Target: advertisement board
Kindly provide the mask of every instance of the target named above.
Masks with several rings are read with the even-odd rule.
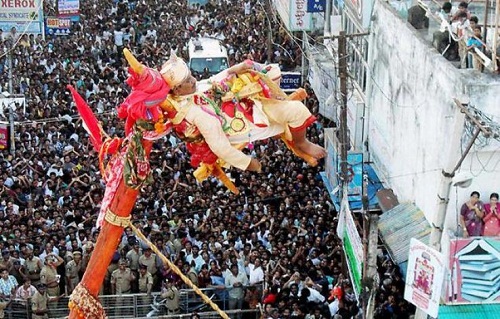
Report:
[[[410,244],[410,248],[407,271],[404,298],[419,308],[432,317],[437,318],[439,309],[439,305],[446,269],[446,260],[443,254],[412,237]]]
[[[275,8],[277,12],[280,16],[286,28],[290,31],[311,31],[312,25],[312,18],[311,13],[307,12],[307,0],[274,0],[273,3]]]
[[[71,23],[71,18],[47,17],[45,25],[47,35],[54,35],[58,36],[65,35],[69,35],[72,21]]]
[[[188,6],[199,5],[206,5],[208,2],[208,0],[188,0]]]
[[[455,304],[474,303],[496,303],[500,302],[500,237],[491,238],[489,237],[472,237],[452,240],[450,244],[449,268],[450,270],[447,282],[447,290],[446,299],[447,303]]]
[[[310,13],[317,12],[324,12],[325,10],[326,4],[326,0],[308,0],[307,3],[307,12],[312,12]]]
[[[9,135],[8,130],[8,125],[5,123],[0,123],[0,150],[3,150],[8,148]]]
[[[337,145],[336,136],[335,137],[336,130],[332,128],[324,128],[325,143],[325,147],[327,154],[325,161],[325,173],[332,190],[333,189],[336,188],[339,182],[337,174],[338,160],[338,154],[336,149]]]
[[[292,92],[301,87],[301,73],[299,72],[281,72],[280,88],[286,92]]]
[[[57,8],[58,12],[58,17],[68,17],[79,16],[80,12],[80,0],[58,0],[57,4],[58,4]]]
[[[0,27],[5,33],[15,27],[19,33],[43,33],[43,24],[44,20],[43,15],[43,4],[42,0],[2,0],[0,3]]]
[[[363,153],[349,152],[347,156],[347,168],[348,190],[348,195],[349,201],[360,201],[362,197],[363,177]],[[340,162],[339,160],[338,167],[338,172],[341,172]]]
[[[363,246],[361,238],[357,229],[355,221],[349,208],[347,201],[343,201],[341,208],[343,211],[343,217],[345,222],[343,236],[343,245],[353,289],[358,298],[362,290],[362,273],[364,261]]]

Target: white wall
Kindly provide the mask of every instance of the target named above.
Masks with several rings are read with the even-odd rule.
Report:
[[[451,143],[463,144],[460,134],[453,136],[454,120],[457,113],[453,98],[466,99],[489,114],[499,114],[500,98],[500,78],[480,74],[472,70],[459,70],[446,60],[406,22],[397,17],[392,8],[379,0],[375,2],[370,47],[370,64],[373,76],[368,80],[367,104],[369,111],[368,127],[369,145],[373,160],[381,178],[387,187],[393,188],[400,201],[412,201],[423,210],[428,220],[432,219],[437,210],[438,199],[437,195],[441,177],[441,171],[449,162],[456,163],[460,157],[460,147],[450,156],[449,151]],[[470,188],[458,191],[459,205],[468,199],[470,192],[476,189],[482,193],[482,198],[487,198],[492,191],[500,192],[500,144],[494,142],[486,148],[470,154],[462,166],[462,170],[470,170],[477,176]],[[452,197],[449,204],[448,226],[452,227],[453,218],[455,211],[455,190],[451,189]],[[483,163],[489,160],[489,168],[485,170],[475,158],[484,159]]]

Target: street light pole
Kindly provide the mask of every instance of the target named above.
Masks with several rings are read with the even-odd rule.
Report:
[[[9,108],[10,140],[10,151],[11,155],[15,155],[15,135],[14,118],[14,114],[13,103],[11,102],[8,107]],[[9,68],[8,77],[9,93],[11,96],[14,94],[13,83],[13,70],[12,53],[14,46],[14,42],[13,42],[9,44],[8,53],[8,70]]]

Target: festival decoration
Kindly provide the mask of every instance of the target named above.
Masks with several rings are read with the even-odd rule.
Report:
[[[170,93],[170,88],[160,72],[140,64],[126,48],[123,53],[130,66],[128,83],[132,89],[131,93],[118,108],[118,117],[125,121],[125,136],[111,138],[104,132],[92,111],[75,89],[68,85],[94,149],[99,153],[99,164],[102,176],[107,185],[97,222],[101,229],[97,242],[83,278],[70,297],[70,319],[84,319],[105,318],[105,313],[97,298],[108,266],[116,249],[125,227],[130,227],[142,238],[142,234],[131,224],[130,215],[141,188],[151,182],[149,156],[153,142],[172,131],[185,142],[188,150],[191,154],[191,163],[196,169],[194,176],[200,181],[214,175],[233,193],[238,194],[238,190],[222,169],[226,163],[215,155],[196,127],[184,119],[184,110],[177,105],[178,101]],[[266,73],[271,70],[267,69],[254,70],[230,77],[218,83],[214,83],[212,89],[204,94],[194,94],[195,104],[207,111],[207,115],[223,119],[222,128],[228,134],[245,131],[248,121],[262,126],[257,120],[255,111],[259,98],[283,100],[292,99],[304,99],[306,95],[303,89],[286,96]],[[229,317],[212,302],[174,265],[165,256],[160,256],[167,264],[176,273],[224,318]],[[292,151],[312,165],[317,165],[317,160],[310,155],[301,153],[294,148],[293,141],[284,133],[281,137]],[[237,148],[242,149],[248,145],[242,142]],[[171,76],[181,78],[180,73]]]

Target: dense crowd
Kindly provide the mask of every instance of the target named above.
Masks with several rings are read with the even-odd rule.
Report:
[[[65,86],[70,83],[77,88],[97,114],[109,136],[123,136],[123,123],[116,118],[115,109],[130,91],[126,84],[127,66],[121,52],[127,47],[144,63],[152,67],[160,66],[173,51],[187,59],[187,39],[198,35],[216,37],[227,46],[231,65],[247,58],[260,62],[277,63],[285,70],[295,68],[302,57],[300,47],[258,1],[212,1],[204,7],[187,8],[183,1],[138,1],[81,1],[80,21],[73,26],[70,35],[43,39],[39,36],[21,34],[22,30],[3,32],[0,53],[13,47],[14,94],[25,94],[27,101],[26,111],[16,110],[15,155],[3,150],[0,156],[0,249],[2,253],[0,287],[2,299],[11,296],[25,300],[35,293],[34,286],[43,283],[52,297],[71,293],[84,272],[99,232],[95,224],[105,187],[95,154]],[[151,155],[153,183],[143,189],[132,214],[133,223],[199,287],[228,288],[228,278],[240,278],[245,289],[218,290],[218,300],[229,299],[228,308],[255,308],[261,304],[263,316],[278,318],[348,318],[358,316],[359,308],[344,266],[342,249],[335,231],[337,224],[335,209],[319,175],[322,167],[312,168],[289,152],[279,140],[267,140],[251,145],[249,152],[261,160],[264,172],[257,174],[231,169],[231,177],[242,193],[236,197],[213,178],[198,184],[192,174],[185,147],[175,136],[169,136],[154,145]],[[107,273],[102,294],[148,293],[164,290],[166,281],[181,288],[183,283],[128,227]],[[408,304],[403,300],[401,274],[385,260],[378,300],[378,318],[408,318]],[[0,55],[0,84],[2,91],[8,91],[7,54]],[[323,125],[330,125],[320,118],[308,133],[312,142],[321,144]],[[266,29],[269,22],[273,25],[273,49],[269,61]],[[309,89],[310,96],[306,103],[315,115],[318,111],[318,101]],[[44,7],[48,14],[53,9],[48,1]]]

